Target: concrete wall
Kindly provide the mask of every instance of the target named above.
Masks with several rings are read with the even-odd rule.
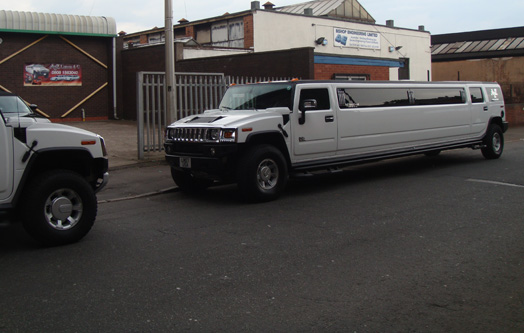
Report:
[[[427,81],[428,73],[431,69],[430,36],[429,32],[350,22],[324,18],[284,14],[272,11],[256,11],[253,18],[254,24],[254,52],[304,47],[314,47],[315,54],[326,54],[336,56],[350,56],[360,58],[366,58],[388,60],[398,60],[402,58],[410,58],[410,80]],[[340,28],[380,33],[380,49],[373,49],[338,47],[334,45],[334,28]],[[315,40],[320,37],[325,37],[328,41],[327,45],[316,45]],[[390,71],[389,78],[393,80],[397,79],[398,70],[395,68]],[[403,47],[390,53],[389,46],[398,47]]]

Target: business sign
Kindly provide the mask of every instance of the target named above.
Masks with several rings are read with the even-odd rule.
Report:
[[[80,65],[72,64],[36,64],[26,64],[24,68],[24,86],[82,86],[82,70]]]
[[[380,33],[376,32],[363,31],[359,30],[353,30],[341,28],[334,28],[334,46],[343,47],[361,48],[368,49],[380,49]]]

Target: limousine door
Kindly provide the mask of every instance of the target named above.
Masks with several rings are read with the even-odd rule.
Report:
[[[300,161],[335,155],[337,147],[337,133],[336,114],[331,104],[330,91],[328,87],[318,88],[307,88],[298,86],[297,89],[295,104],[299,107],[293,113],[293,152],[296,161]]]
[[[489,118],[488,107],[488,99],[480,86],[478,87],[469,87],[470,96],[471,100],[471,104],[472,112],[471,110],[472,120],[472,133],[479,135],[483,133],[486,129],[486,124]]]

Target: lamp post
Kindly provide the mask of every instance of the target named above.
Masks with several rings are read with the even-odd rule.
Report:
[[[173,17],[172,0],[165,0],[165,76],[166,98],[166,125],[170,124],[176,120],[176,102],[175,79],[174,41],[173,24]]]

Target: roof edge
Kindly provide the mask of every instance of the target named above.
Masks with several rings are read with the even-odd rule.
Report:
[[[114,18],[103,16],[87,16],[47,13],[0,10],[0,31],[37,33],[44,34],[62,34],[73,35],[96,36],[113,37],[117,35],[116,28],[116,22]]]

